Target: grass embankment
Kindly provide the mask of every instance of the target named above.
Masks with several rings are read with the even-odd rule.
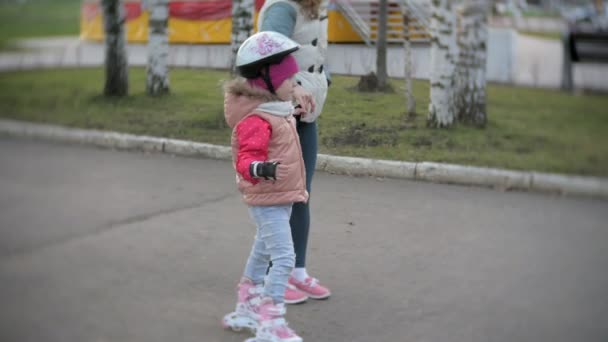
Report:
[[[42,37],[71,35],[75,36],[79,34],[81,0],[14,0],[0,2],[0,49],[12,48],[16,40],[25,38]]]
[[[484,130],[459,125],[447,130],[426,128],[424,112],[428,106],[428,82],[415,81],[418,117],[405,119],[401,80],[391,80],[397,94],[361,94],[352,90],[359,78],[335,76],[319,127],[320,153],[412,161],[435,161],[512,169],[603,176],[608,176],[608,97],[593,95],[572,95],[557,91],[490,85],[488,91],[488,126]],[[171,95],[161,98],[152,98],[145,95],[145,71],[139,67],[130,71],[131,95],[123,99],[106,99],[100,95],[103,85],[103,70],[97,69],[33,71],[0,74],[0,117],[81,127],[193,140],[218,144],[229,144],[230,133],[223,120],[223,102],[219,83],[228,76],[222,71],[175,69],[171,71]]]
[[[562,36],[563,35],[559,32],[550,32],[530,31],[519,31],[519,34],[526,36],[548,40],[552,40],[557,41],[561,40]]]

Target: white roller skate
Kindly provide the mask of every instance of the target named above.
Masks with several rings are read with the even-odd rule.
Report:
[[[230,329],[238,332],[245,328],[251,330],[254,334],[257,328],[259,320],[258,307],[261,301],[261,294],[263,291],[263,287],[254,285],[249,279],[243,278],[237,288],[237,302],[235,311],[223,316],[222,325],[225,329]]]
[[[259,305],[259,313],[260,321],[254,338],[249,338],[244,342],[303,342],[302,338],[295,334],[293,330],[289,328],[284,316],[286,311],[284,303],[278,304],[274,304],[272,299],[266,296]]]

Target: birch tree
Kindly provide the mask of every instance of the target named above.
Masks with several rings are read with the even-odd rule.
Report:
[[[387,42],[388,0],[380,0],[379,4],[378,27],[377,42],[376,46],[377,50],[376,69],[378,81],[378,90],[385,90],[387,87]]]
[[[236,75],[236,69],[235,64],[236,60],[236,56],[238,49],[243,42],[245,40],[252,34],[253,26],[254,0],[232,0],[232,23],[231,46],[232,51],[230,68],[232,75]]]
[[[455,22],[456,16],[454,11],[452,11],[452,0],[431,0],[431,21],[430,34],[431,38],[430,61],[430,98],[428,118],[428,125],[434,127],[449,127],[453,125],[456,117],[455,110],[453,106],[454,92],[454,73],[456,69],[456,60],[457,56],[453,53],[456,47]]]
[[[472,16],[468,15],[468,4],[471,0],[465,0],[466,3],[457,8],[457,35],[458,57],[456,65],[454,88],[453,103],[456,113],[457,120],[461,120],[465,116],[469,106],[472,102],[470,89],[472,89],[472,71],[471,66],[473,55],[471,51],[473,41],[472,20]]]
[[[463,26],[462,35],[459,41],[463,51],[460,55],[461,60],[460,67],[461,71],[458,75],[460,82],[458,99],[461,101],[458,105],[459,111],[459,121],[479,127],[484,127],[487,121],[486,106],[486,65],[487,61],[488,17],[488,13],[489,9],[487,1],[479,1],[467,0],[462,12],[462,20]]]
[[[168,64],[169,51],[168,36],[168,29],[169,10],[168,6],[169,0],[149,0],[145,3],[150,14],[149,19],[148,59],[147,68],[147,77],[146,88],[148,95],[157,96],[169,93],[170,88]]]
[[[471,122],[476,126],[484,128],[487,122],[486,99],[486,90],[487,80],[486,71],[487,59],[488,33],[488,9],[483,7],[483,11],[477,16],[475,23],[475,39],[472,50],[474,53],[473,63],[475,84],[472,90],[473,96],[473,102],[470,114]]]
[[[410,15],[407,10],[405,6],[401,6],[403,19],[403,34],[404,56],[404,74],[405,88],[404,88],[406,103],[406,115],[410,117],[415,115],[415,99],[413,94],[412,79],[412,59],[411,42],[409,30],[410,20]]]
[[[105,41],[105,76],[104,95],[109,96],[126,96],[128,93],[128,66],[124,28],[125,18],[125,13],[120,0],[102,0]]]

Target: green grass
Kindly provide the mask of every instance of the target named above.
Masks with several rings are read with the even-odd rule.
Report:
[[[426,115],[420,114],[412,119],[405,119],[401,80],[391,80],[396,94],[369,93],[363,94],[352,91],[359,78],[335,76],[325,109],[319,124],[320,153],[412,161],[435,161],[512,169],[603,176],[608,176],[608,97],[595,95],[571,95],[557,91],[490,85],[488,91],[489,124],[485,130],[462,125],[446,130],[426,128]],[[145,71],[139,67],[130,71],[131,96],[121,99],[106,99],[100,95],[103,87],[103,69],[31,71],[0,74],[0,117],[81,127],[193,140],[228,145],[230,132],[223,122],[223,100],[219,84],[228,74],[223,71],[172,69],[171,74],[171,95],[161,98],[151,98],[145,95]],[[416,110],[422,114],[428,106],[428,82],[415,81]]]
[[[0,48],[10,48],[15,40],[25,38],[70,35],[79,35],[80,11],[81,0],[23,0],[22,2],[15,0],[13,1],[4,1],[0,2]]]
[[[520,34],[548,40],[561,40],[562,36],[560,32],[549,32],[529,31],[519,31]]]
[[[526,10],[528,11],[523,11],[522,14],[524,17],[535,18],[543,18],[560,19],[561,17],[560,13],[557,11],[532,10]]]

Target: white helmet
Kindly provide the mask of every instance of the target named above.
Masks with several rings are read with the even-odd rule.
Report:
[[[278,63],[287,55],[299,49],[299,45],[292,40],[279,33],[271,31],[263,31],[255,34],[246,39],[238,49],[236,59],[236,66],[239,72],[243,77],[250,78],[254,78],[258,76],[261,69],[264,65],[268,65]]]

